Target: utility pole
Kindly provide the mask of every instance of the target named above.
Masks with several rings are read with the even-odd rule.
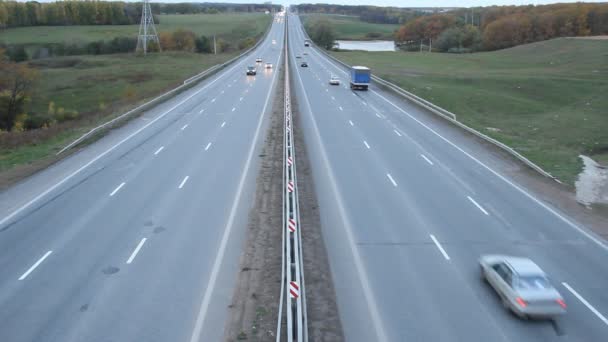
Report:
[[[213,38],[214,44],[214,55],[218,54],[217,53],[216,41],[216,37],[214,34]]]
[[[420,52],[422,52],[422,44],[423,40],[421,38],[420,43]]]
[[[432,38],[429,38],[429,48],[428,52],[431,52],[432,48]]]
[[[144,0],[143,3],[142,14],[139,31],[138,40],[137,44],[136,51],[143,51],[144,55],[148,54],[147,53],[148,45],[148,41],[152,41],[156,43],[160,52],[161,49],[160,42],[156,31],[150,6],[149,0]]]

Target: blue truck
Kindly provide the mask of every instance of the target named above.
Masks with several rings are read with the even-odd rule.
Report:
[[[369,85],[371,76],[371,72],[369,68],[364,66],[352,66],[350,73],[350,89],[358,89],[367,90]]]

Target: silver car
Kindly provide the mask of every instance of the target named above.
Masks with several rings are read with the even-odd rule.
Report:
[[[549,318],[566,313],[566,305],[561,295],[553,286],[543,271],[531,259],[501,255],[484,255],[479,260],[482,278],[488,282],[500,296],[504,307],[510,310],[519,317],[524,319],[531,318]]]

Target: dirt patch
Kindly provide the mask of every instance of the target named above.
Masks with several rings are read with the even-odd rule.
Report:
[[[575,184],[576,186],[576,198],[578,202],[586,206],[590,206],[593,204],[608,204],[608,169],[602,167],[592,159],[586,156],[581,155],[580,157],[584,163],[584,168]]]
[[[276,333],[281,282],[282,240],[282,207],[283,147],[283,78],[281,73],[273,106],[270,125],[260,157],[262,158],[259,173],[256,182],[255,203],[250,213],[248,230],[244,249],[240,261],[239,272],[233,298],[229,307],[229,314],[225,330],[224,341],[274,341]]]
[[[305,286],[308,330],[308,341],[345,341],[336,301],[336,295],[323,236],[318,205],[311,168],[301,128],[302,127],[296,98],[292,95],[291,99],[294,121],[294,141],[298,172],[297,177],[300,214],[300,225],[302,233],[302,248],[304,263]]]

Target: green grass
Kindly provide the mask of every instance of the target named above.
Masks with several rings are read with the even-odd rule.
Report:
[[[152,53],[145,57],[132,54],[121,54],[90,56],[76,56],[38,60],[33,62],[37,69],[42,73],[37,83],[28,108],[30,112],[43,113],[47,111],[49,102],[53,101],[56,107],[62,107],[68,110],[76,110],[83,115],[94,113],[107,106],[123,102],[129,102],[129,97],[139,99],[149,97],[180,84],[183,80],[216,64],[223,62],[236,54],[202,54],[179,52]]]
[[[51,58],[31,61],[31,65],[40,71],[40,77],[34,87],[31,98],[25,107],[28,113],[47,113],[50,101],[58,108],[78,112],[78,119],[64,124],[51,126],[48,130],[31,131],[3,136],[10,145],[0,147],[0,187],[7,186],[56,160],[55,153],[60,149],[91,128],[182,83],[184,79],[235,56],[238,52],[217,55],[173,52],[164,52],[143,57],[132,54],[119,54],[95,56],[76,56]],[[170,32],[181,28],[191,30],[197,34],[214,35],[229,41],[260,36],[272,21],[271,16],[262,14],[226,14],[202,15],[160,15],[159,32]],[[30,45],[64,42],[76,42],[85,43],[90,41],[107,40],[120,36],[137,36],[138,25],[114,26],[76,26],[28,27],[0,30],[0,42]]]
[[[12,28],[0,30],[0,41],[9,44],[23,44],[30,45],[65,42],[72,42],[83,43],[102,40],[110,40],[116,37],[123,36],[137,37],[139,25],[87,25],[85,26],[52,26]],[[210,36],[215,35],[225,39],[233,39],[237,33],[233,31],[242,25],[253,36],[263,32],[271,21],[271,16],[259,13],[251,14],[203,14],[181,15],[159,15],[160,24],[156,25],[158,32],[172,32],[180,28],[190,30],[197,34]]]
[[[381,36],[373,39],[388,39],[392,40],[394,31],[398,29],[400,25],[392,24],[378,24],[361,21],[358,17],[321,14],[309,14],[305,15],[301,15],[300,17],[305,25],[309,22],[313,22],[320,19],[324,19],[328,20],[335,30],[338,40],[366,40],[371,39],[366,35],[369,33],[377,33]]]
[[[31,164],[53,156],[59,150],[77,137],[113,115],[123,112],[133,107],[135,103],[140,103],[182,83],[184,79],[232,57],[238,53],[212,55],[191,53],[170,52],[172,53],[152,54],[145,57],[139,57],[133,54],[119,54],[100,56],[78,56],[47,59],[36,61],[40,76],[28,106],[30,112],[46,112],[50,101],[54,102],[56,108],[62,107],[68,110],[78,110],[81,122],[76,122],[68,128],[38,143],[26,144],[17,148],[0,148],[0,172],[10,170],[15,167]],[[5,183],[4,174],[0,173],[0,185]]]
[[[526,45],[499,51],[460,55],[433,53],[391,52],[334,52],[335,56],[350,64],[371,66],[374,73],[456,114],[459,120],[507,144],[561,180],[572,185],[583,165],[577,155],[584,154],[604,163],[608,160],[608,57],[608,41],[563,38]]]

